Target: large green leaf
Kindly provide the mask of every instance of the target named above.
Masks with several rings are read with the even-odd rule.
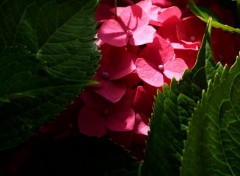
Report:
[[[186,176],[194,175],[198,176],[207,175],[239,175],[240,171],[240,154],[239,156],[240,144],[240,92],[239,88],[240,82],[240,55],[236,62],[230,70],[225,66],[223,73],[216,75],[213,82],[209,82],[208,90],[203,93],[202,99],[193,115],[189,128],[188,139],[185,146],[181,171],[181,175]]]
[[[27,139],[39,127],[50,120],[64,109],[81,91],[83,87],[88,84],[93,83],[90,79],[94,74],[99,58],[98,48],[94,45],[95,39],[94,39],[96,23],[94,20],[94,13],[98,1],[96,0],[6,0],[1,2],[0,7],[0,69],[1,67],[0,79],[0,149],[8,148],[16,145]]]
[[[209,23],[207,26],[200,50],[198,54],[197,61],[192,71],[186,70],[182,79],[178,82],[173,79],[170,87],[165,85],[162,92],[159,91],[155,100],[153,115],[150,122],[150,126],[149,139],[147,143],[147,150],[142,168],[142,174],[145,176],[174,176],[180,174],[181,159],[184,146],[183,141],[186,140],[189,120],[195,108],[197,103],[201,98],[202,90],[207,88],[207,82],[212,79],[217,72],[221,72],[221,65],[216,65],[213,59],[210,43],[211,24]]]

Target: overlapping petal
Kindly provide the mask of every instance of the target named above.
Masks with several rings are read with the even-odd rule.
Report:
[[[205,24],[200,20],[197,17],[193,16],[188,16],[190,17],[183,18],[181,23],[178,23],[177,28],[177,34],[178,40],[182,42],[187,45],[191,45],[193,48],[197,46],[198,47],[200,47],[201,43],[201,42],[205,28]]]
[[[128,6],[121,10],[121,14],[120,12],[118,19],[119,17],[119,23],[123,25],[126,29],[134,31],[138,29],[136,28],[142,28],[140,27],[147,26],[149,24],[149,20],[148,16],[142,9],[142,8],[137,5],[130,5],[132,6]]]
[[[79,113],[78,124],[79,129],[82,133],[87,135],[90,136],[95,136],[99,137],[104,136],[107,132],[106,123],[106,119],[103,117],[104,116],[97,111],[94,111],[94,110],[86,106],[84,106],[80,109]]]
[[[166,74],[164,75],[170,79],[174,78],[173,77],[177,80],[179,80],[182,76],[185,70],[188,68],[186,64],[183,59],[177,58],[175,58],[169,61],[164,64],[164,72],[162,73]]]
[[[132,108],[128,107],[130,108],[124,109],[124,111],[118,111],[113,113],[115,114],[110,114],[106,122],[106,125],[109,130],[116,131],[129,131],[133,130],[135,123],[135,113]]]
[[[93,79],[99,82],[99,85],[98,85],[93,88],[94,92],[95,92],[103,97],[108,100],[114,103],[118,102],[124,95],[126,91],[126,86],[123,82],[119,81],[113,81],[109,80],[108,75],[108,73],[100,71],[102,70],[100,69],[97,73]]]
[[[152,26],[144,26],[140,28],[133,33],[133,35],[129,40],[130,44],[135,45],[142,45],[148,43],[152,43],[153,41],[154,35],[156,31]]]
[[[121,47],[126,45],[128,41],[127,35],[125,29],[119,23],[119,22],[114,19],[110,19],[106,21],[105,21],[102,25],[98,32],[98,36],[102,41],[111,45]]]
[[[106,125],[109,130],[116,131],[128,131],[133,130],[135,123],[135,113],[132,106],[133,102],[134,94],[135,96],[135,91],[131,89],[128,89],[124,97],[117,103],[113,105],[112,106],[107,118]]]
[[[163,85],[164,81],[162,71],[161,73],[159,69],[158,71],[157,65],[154,65],[147,61],[146,59],[142,58],[138,58],[136,62],[137,72],[140,78],[145,82],[150,85],[157,87],[159,87]]]
[[[162,23],[163,23],[170,18],[174,17],[179,18],[180,18],[182,14],[181,10],[177,7],[175,6],[173,6],[168,8],[162,9],[162,10],[159,15],[158,17],[158,21]]]
[[[105,44],[101,48],[103,57],[102,58],[100,62],[101,68],[106,73],[108,73],[110,81],[111,80],[116,80],[122,78],[127,75],[134,71],[136,68],[135,64],[136,56],[127,50],[123,47],[116,47]]]

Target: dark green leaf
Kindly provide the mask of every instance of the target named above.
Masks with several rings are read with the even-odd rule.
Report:
[[[239,118],[240,110],[240,93],[239,89],[240,79],[240,55],[230,71],[226,66],[221,74],[216,74],[213,82],[209,82],[209,85],[207,91],[203,93],[202,99],[193,115],[191,122],[189,126],[188,138],[185,145],[181,171],[181,175],[186,176],[194,175],[198,176],[207,175],[239,175],[240,171],[240,158],[239,154],[240,146],[240,116]]]
[[[53,118],[68,106],[87,84],[93,83],[90,79],[94,75],[99,57],[99,53],[96,46],[94,45],[95,39],[94,39],[96,23],[94,20],[94,12],[97,4],[97,0],[57,0],[6,0],[0,3],[0,44],[0,66],[1,70],[0,77],[0,150],[14,146],[24,141],[38,128]]]

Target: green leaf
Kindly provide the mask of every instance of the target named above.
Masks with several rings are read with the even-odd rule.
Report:
[[[211,33],[211,28],[212,20],[211,17],[207,26],[205,31],[204,36],[202,40],[202,44],[200,49],[198,53],[197,60],[192,70],[192,76],[193,82],[194,82],[202,89],[206,89],[207,87],[207,82],[212,79],[217,71],[221,71],[221,65],[216,65],[215,61],[214,60],[212,51],[211,46],[211,41],[210,37]],[[210,23],[211,21],[211,24],[209,24]]]
[[[95,72],[99,58],[99,53],[96,46],[94,45],[95,39],[94,39],[96,23],[94,19],[95,8],[98,2],[97,0],[40,0],[6,0],[0,3],[0,41],[1,45],[0,50],[0,112],[0,150],[15,146],[22,142],[32,135],[32,133],[42,125],[46,123],[59,113],[74,100],[76,96],[80,93],[83,87],[94,82],[90,80]]]
[[[205,22],[207,22],[210,16],[211,16],[213,15],[209,13],[209,11],[204,8],[200,8],[195,4],[194,0],[189,0],[189,1],[188,5],[190,9],[192,12],[193,13],[200,19]],[[221,23],[217,21],[216,18],[214,18],[215,20],[212,21],[212,26],[216,28],[220,28],[225,31],[232,32],[240,34],[240,30],[239,28],[235,28]]]
[[[149,139],[147,143],[147,150],[142,168],[142,175],[145,176],[158,176],[156,175],[169,176],[179,173],[179,171],[181,152],[183,147],[183,143],[181,139],[183,138],[181,131],[181,124],[180,119],[178,115],[177,95],[173,92],[171,92],[170,88],[164,85],[164,91],[162,92],[158,91],[157,97],[156,97],[153,115],[150,122],[150,131],[148,135]]]
[[[142,176],[174,176],[180,174],[181,159],[184,146],[183,141],[187,139],[188,123],[197,103],[201,98],[202,90],[207,88],[207,83],[217,72],[221,72],[221,65],[216,65],[213,59],[210,42],[211,24],[211,19],[210,19],[205,32],[201,47],[199,51],[196,63],[192,71],[186,70],[182,78],[178,83],[175,79],[173,79],[170,87],[163,85],[163,92],[158,91],[157,97],[156,98],[152,117],[150,123],[149,139],[147,143],[147,150],[142,168]]]
[[[240,171],[240,158],[239,154],[240,146],[240,119],[239,115],[240,113],[240,93],[239,89],[240,79],[240,56],[238,56],[237,60],[230,70],[226,66],[221,74],[216,74],[213,82],[209,82],[207,91],[203,92],[201,103],[199,103],[196,110],[193,115],[191,122],[189,126],[188,138],[185,146],[182,164],[181,175],[186,176],[194,175],[198,176],[207,175],[239,175]]]

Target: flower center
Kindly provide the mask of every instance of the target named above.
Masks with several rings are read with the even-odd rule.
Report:
[[[134,37],[133,36],[133,34],[132,30],[127,30],[126,34],[127,32],[127,37],[130,38]]]
[[[104,70],[101,74],[101,76],[104,80],[108,80],[109,78],[109,73],[108,72],[104,72]]]
[[[164,67],[161,63],[161,65],[158,65],[158,69],[162,72],[164,71]]]

